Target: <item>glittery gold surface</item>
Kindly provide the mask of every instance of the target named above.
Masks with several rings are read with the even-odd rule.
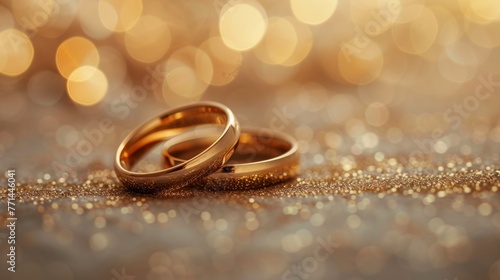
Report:
[[[375,279],[500,280],[500,129],[499,112],[500,8],[496,0],[423,1],[249,0],[211,1],[103,0],[67,1],[59,0],[0,0],[0,174],[0,222],[0,279],[111,279],[115,280],[168,279]],[[297,178],[270,187],[241,191],[226,191],[215,188],[192,187],[150,195],[138,194],[123,189],[112,169],[113,157],[120,142],[134,127],[170,108],[197,100],[218,101],[231,108],[242,125],[286,132],[298,140],[302,170]],[[16,273],[7,272],[7,171],[16,169]],[[139,165],[140,170],[154,170],[163,164],[161,149],[155,149]]]
[[[380,160],[361,158],[345,164],[331,163],[306,168],[297,179],[267,188],[244,191],[217,191],[193,189],[147,196],[126,192],[109,169],[87,169],[83,175],[51,179],[47,177],[30,182],[18,183],[17,190],[20,226],[18,232],[20,257],[23,264],[16,276],[27,279],[41,275],[55,279],[84,279],[83,275],[94,275],[100,279],[113,276],[113,271],[140,276],[147,275],[148,279],[201,279],[231,279],[239,274],[244,279],[279,279],[294,266],[304,266],[301,271],[315,279],[333,277],[343,279],[371,278],[428,279],[496,279],[499,265],[498,256],[500,225],[499,199],[500,171],[498,164],[480,158],[455,156],[439,159],[421,159],[412,163],[395,158]],[[4,199],[8,193],[4,188],[0,194]],[[92,273],[86,270],[92,266]]]

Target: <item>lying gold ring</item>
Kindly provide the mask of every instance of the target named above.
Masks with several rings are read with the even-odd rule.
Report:
[[[146,192],[157,191],[168,188],[173,189],[180,188],[187,185],[220,169],[229,159],[233,153],[240,135],[239,124],[230,109],[223,105],[212,102],[201,102],[170,110],[146,122],[131,132],[123,141],[118,148],[114,163],[117,176],[125,186],[136,191]],[[222,131],[207,148],[191,158],[173,167],[153,172],[135,172],[131,170],[141,157],[157,143],[192,129],[206,125],[223,127]]]
[[[230,160],[223,166],[212,174],[198,181],[193,185],[213,189],[222,189],[226,190],[259,188],[282,182],[293,178],[298,175],[300,167],[300,160],[298,152],[298,145],[295,139],[283,133],[262,129],[244,129],[241,133],[238,145]],[[178,135],[166,141],[162,150],[167,166],[176,166],[183,163],[195,153],[204,149],[213,142],[217,134],[217,129],[204,128]]]

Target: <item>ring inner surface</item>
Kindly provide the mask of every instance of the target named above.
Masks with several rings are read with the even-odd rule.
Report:
[[[122,166],[130,171],[143,157],[147,153],[159,143],[194,128],[199,128],[206,125],[215,126],[222,126],[221,133],[214,138],[212,144],[220,138],[225,129],[224,129],[228,122],[228,117],[224,111],[216,107],[210,107],[205,107],[193,108],[178,112],[164,115],[154,119],[140,127],[125,145],[120,155],[120,159]],[[195,156],[204,151],[201,149]]]
[[[291,144],[284,140],[276,137],[268,136],[259,136],[252,133],[242,131],[240,136],[238,146],[228,162],[225,164],[238,164],[253,163],[268,160],[282,155],[291,149]],[[217,139],[217,135],[207,135],[185,140],[178,143],[165,143],[170,144],[166,149],[166,153],[170,165],[172,166],[183,162],[195,156],[206,149]]]

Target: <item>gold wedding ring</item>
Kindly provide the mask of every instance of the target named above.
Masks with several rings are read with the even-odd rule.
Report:
[[[117,151],[114,164],[117,177],[128,188],[136,191],[147,192],[180,188],[190,184],[220,169],[229,159],[233,153],[240,136],[239,124],[230,109],[221,104],[210,102],[201,102],[170,110],[146,122],[131,132],[120,145]],[[162,170],[151,172],[135,172],[131,170],[141,157],[157,143],[188,131],[205,126],[206,125],[217,126],[221,127],[221,133],[213,138],[211,144],[194,156],[174,166]]]
[[[298,145],[295,139],[283,133],[266,129],[244,129],[241,133],[237,147],[229,162],[208,176],[194,183],[195,186],[202,187],[209,189],[240,190],[264,187],[291,179],[297,176],[300,166],[298,150]],[[216,127],[205,127],[180,134],[167,140],[162,150],[167,166],[175,167],[183,164],[195,154],[205,149],[215,141],[220,129]]]

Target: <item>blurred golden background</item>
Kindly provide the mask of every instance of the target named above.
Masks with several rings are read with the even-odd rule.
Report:
[[[102,116],[108,116],[118,128],[104,138],[104,143],[116,145],[124,130],[132,128],[148,112],[201,99],[221,101],[234,109],[242,123],[286,130],[301,140],[301,152],[311,152],[319,163],[334,159],[339,151],[356,155],[381,151],[392,153],[417,150],[423,154],[443,154],[447,152],[470,155],[500,141],[498,99],[500,46],[500,4],[494,0],[464,1],[405,1],[389,0],[369,1],[303,0],[253,1],[239,0],[187,1],[95,0],[83,1],[61,0],[2,0],[0,7],[0,121],[3,125],[0,134],[0,154],[15,156],[7,152],[19,138],[40,136],[47,151],[75,145],[82,136],[82,129],[94,129]]]

